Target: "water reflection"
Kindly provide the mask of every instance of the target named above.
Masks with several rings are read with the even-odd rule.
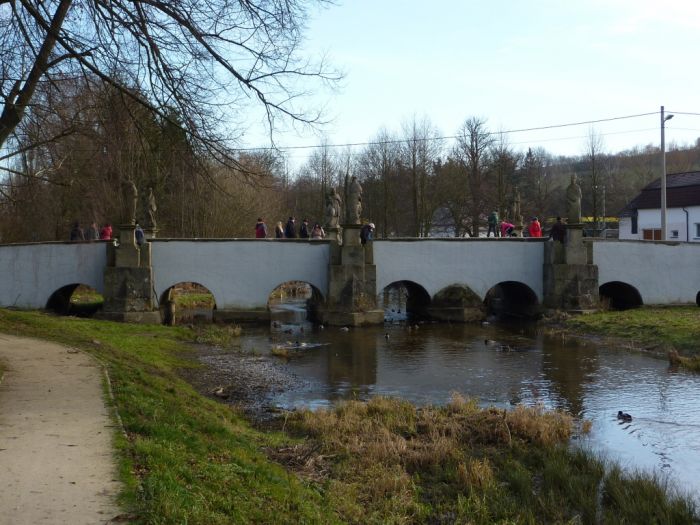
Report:
[[[419,324],[415,329],[404,323],[344,331],[336,327],[323,330],[306,322],[295,324],[282,323],[272,330],[272,341],[296,340],[327,345],[302,352],[285,364],[289,372],[304,380],[305,387],[272,395],[269,402],[286,408],[328,406],[340,399],[366,399],[373,395],[399,396],[418,404],[446,403],[454,391],[477,398],[483,403],[503,407],[541,403],[550,408],[564,408],[576,416],[593,421],[592,433],[582,442],[631,467],[639,467],[671,474],[683,489],[700,493],[700,407],[696,401],[700,396],[700,376],[669,369],[664,360],[587,342],[540,335],[530,326]],[[243,345],[267,354],[270,332],[252,333],[248,331]],[[633,420],[627,424],[616,419],[618,409],[632,414]]]

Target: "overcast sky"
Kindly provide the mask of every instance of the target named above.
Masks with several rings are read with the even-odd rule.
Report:
[[[331,63],[346,74],[339,91],[322,93],[314,101],[326,105],[326,115],[334,120],[324,129],[331,144],[370,141],[382,126],[398,132],[402,123],[414,115],[428,117],[444,136],[454,135],[463,121],[470,116],[485,118],[491,131],[529,128],[657,112],[653,115],[597,124],[594,129],[603,136],[608,152],[659,142],[659,106],[664,104],[667,110],[700,113],[700,2],[687,0],[491,0],[487,1],[449,0],[346,0],[314,14],[308,26],[306,50],[312,54],[326,53]],[[542,147],[555,154],[578,154],[583,151],[590,126],[586,125],[508,135],[515,148]],[[690,143],[700,136],[700,116],[678,114],[667,125],[667,142]],[[298,136],[289,132],[278,137],[278,145],[316,145],[320,139],[311,132]],[[294,164],[301,164],[311,151],[299,149],[289,153]],[[263,145],[265,139],[251,130],[247,146]]]

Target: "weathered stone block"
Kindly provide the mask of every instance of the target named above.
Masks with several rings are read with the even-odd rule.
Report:
[[[125,267],[106,267],[104,277],[104,312],[120,313],[129,312],[145,312],[154,310],[153,284],[151,268]]]
[[[570,310],[587,310],[597,308],[599,303],[598,284],[598,269],[596,265],[580,264],[544,264],[543,270],[544,304],[547,308]]]
[[[364,265],[365,261],[365,249],[361,246],[342,246],[341,265]]]
[[[140,266],[140,250],[136,247],[132,245],[120,245],[115,251],[115,267],[133,267],[135,268]]]

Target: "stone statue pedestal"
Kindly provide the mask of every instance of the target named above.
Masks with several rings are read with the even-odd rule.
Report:
[[[114,252],[108,256],[108,265],[105,269],[104,280],[104,305],[99,317],[109,320],[151,324],[160,324],[161,318],[158,308],[158,302],[154,295],[151,262],[151,245],[147,242],[140,246],[135,243],[135,224],[119,225],[119,246],[110,246],[109,250]]]
[[[563,246],[558,242],[545,243],[545,263],[543,267],[544,307],[572,312],[592,311],[598,308],[599,304],[598,277],[598,267],[592,263],[592,245],[583,240],[583,224],[568,224],[566,241]]]
[[[153,239],[157,238],[157,234],[159,230],[156,228],[144,228],[144,235],[146,239]]]
[[[337,326],[357,326],[383,324],[384,320],[384,311],[377,308],[376,297],[376,266],[366,258],[367,250],[371,250],[371,242],[366,246],[361,246],[360,235],[361,224],[343,224],[342,229],[343,244],[337,248],[339,252],[337,257],[331,256],[329,271],[329,291],[325,306],[320,313],[321,321],[326,324]]]
[[[326,235],[325,239],[337,242],[342,244],[342,231],[340,227],[335,226],[324,227],[324,232],[325,230]]]

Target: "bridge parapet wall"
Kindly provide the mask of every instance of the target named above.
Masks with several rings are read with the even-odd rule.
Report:
[[[421,285],[432,297],[443,288],[455,284],[465,284],[483,300],[490,289],[501,282],[508,281],[520,282],[530,287],[541,302],[543,294],[544,239],[465,239],[450,238],[446,239],[394,239],[373,241],[374,261],[377,267],[377,291],[397,281],[411,281]]]
[[[318,289],[325,299],[328,288],[328,269],[330,258],[330,241],[255,239],[213,239],[191,240],[157,239],[152,241],[152,260],[156,294],[159,299],[167,289],[176,284],[184,282],[195,282],[207,287],[214,296],[218,310],[265,309],[270,294],[278,285],[290,281],[304,281]]]
[[[599,270],[599,285],[614,282],[625,283],[637,288],[644,304],[672,304],[695,303],[697,295],[700,291],[700,245],[691,243],[640,241],[601,240],[593,241],[593,259]]]
[[[85,284],[102,293],[105,267],[107,263],[107,242],[96,242],[75,243],[63,242],[0,245],[0,306],[33,309],[45,308],[49,297],[60,288],[73,284]]]

